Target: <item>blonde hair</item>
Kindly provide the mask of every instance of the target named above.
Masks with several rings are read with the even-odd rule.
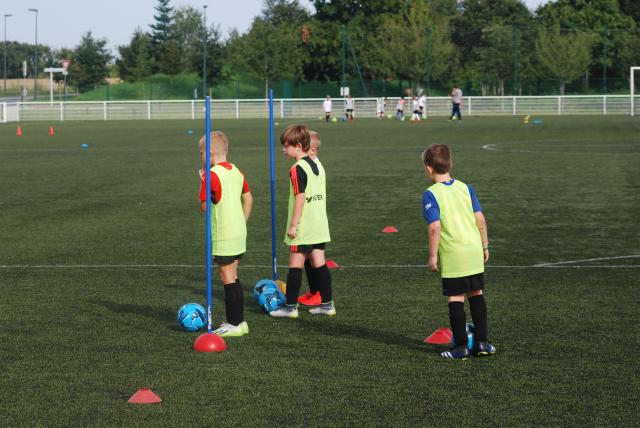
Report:
[[[227,155],[228,151],[228,140],[226,136],[223,132],[215,130],[210,133],[210,140],[211,138],[210,149],[211,155],[214,156],[223,157]],[[205,155],[206,145],[206,135],[203,135],[199,141],[199,151]]]
[[[320,149],[321,145],[321,142],[319,134],[315,131],[309,130],[310,140],[310,148],[315,148],[316,150]]]

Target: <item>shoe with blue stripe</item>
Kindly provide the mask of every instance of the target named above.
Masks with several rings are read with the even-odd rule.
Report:
[[[478,342],[475,352],[476,357],[477,356],[487,356],[492,355],[496,353],[496,349],[493,345],[488,342],[484,341],[480,341],[482,342]]]
[[[459,346],[461,347],[456,347],[449,351],[441,352],[441,356],[445,358],[452,359],[466,360],[470,357],[470,353],[469,349],[465,346]]]

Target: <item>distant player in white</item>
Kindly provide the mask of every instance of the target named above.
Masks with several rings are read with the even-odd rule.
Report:
[[[414,95],[412,98],[412,121],[420,121],[420,114],[419,103],[417,97]]]
[[[424,92],[422,92],[422,93],[418,99],[418,104],[420,112],[420,119],[424,119],[426,111],[427,98]]]
[[[349,94],[345,100],[345,112],[346,120],[348,121],[352,121],[353,119],[354,105],[354,101],[350,94]]]
[[[378,98],[377,101],[377,118],[379,119],[384,118],[385,114],[387,98],[383,98]]]
[[[398,120],[403,120],[404,114],[404,107],[405,101],[404,96],[401,96],[399,100],[398,101],[396,108],[396,114],[395,118]]]
[[[461,114],[460,109],[462,105],[463,99],[463,95],[461,90],[455,84],[452,89],[451,95],[452,105],[452,113],[450,117],[450,121],[457,115],[458,120],[461,120]]]
[[[332,105],[331,96],[327,95],[325,100],[323,103],[323,109],[325,116],[325,122],[329,122],[331,118],[332,109]]]

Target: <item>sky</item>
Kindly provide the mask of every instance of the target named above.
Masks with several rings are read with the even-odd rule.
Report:
[[[66,47],[72,48],[77,45],[85,32],[91,31],[96,38],[106,38],[110,49],[115,52],[117,46],[127,44],[137,26],[145,31],[152,22],[157,0],[55,0],[23,0],[19,1],[3,0],[0,3],[0,15],[13,14],[6,21],[7,40],[31,43],[35,43],[35,13],[27,10],[31,8],[38,9],[38,42],[55,48]],[[172,0],[171,4],[175,7],[191,5],[200,8],[207,4],[207,21],[219,26],[224,35],[234,28],[243,33],[248,29],[254,16],[259,15],[262,9],[263,0]],[[525,0],[526,5],[532,9],[549,0]],[[312,2],[308,0],[300,0],[300,3],[312,10]]]

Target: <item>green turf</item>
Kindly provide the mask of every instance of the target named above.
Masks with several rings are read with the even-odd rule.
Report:
[[[245,171],[255,199],[246,256],[241,267],[250,335],[228,340],[229,352],[214,355],[198,354],[189,349],[198,334],[178,331],[174,319],[179,306],[190,301],[204,302],[204,219],[197,202],[199,160],[195,144],[204,124],[184,121],[66,123],[56,126],[57,136],[47,137],[47,124],[23,124],[24,138],[15,137],[15,125],[0,125],[0,418],[2,426],[232,426],[635,425],[637,421],[639,331],[637,327],[640,254],[640,174],[640,120],[623,117],[545,117],[543,125],[523,124],[521,118],[469,118],[458,124],[437,117],[419,125],[385,120],[359,120],[351,124],[307,123],[323,137],[322,160],[328,175],[328,210],[333,241],[326,254],[345,267],[333,272],[337,318],[314,318],[302,310],[300,320],[275,320],[263,315],[250,298],[252,284],[270,273],[269,165],[266,121],[219,121],[213,125],[229,134],[232,160]],[[426,227],[421,217],[421,194],[427,184],[420,161],[421,149],[432,142],[448,142],[454,150],[454,176],[474,185],[488,220],[492,256],[487,271],[487,296],[491,337],[499,352],[494,357],[457,362],[444,360],[422,340],[435,329],[448,324],[447,306],[440,292],[439,278],[425,269],[427,254]],[[278,241],[284,235],[288,161],[277,151]],[[126,403],[130,395],[145,385],[164,398],[160,405],[138,406]],[[216,322],[222,321],[223,307],[219,280],[215,277],[214,307]],[[391,224],[401,232],[386,236],[380,230]],[[286,247],[279,243],[280,264],[286,264]],[[543,268],[534,265],[575,261]]]

